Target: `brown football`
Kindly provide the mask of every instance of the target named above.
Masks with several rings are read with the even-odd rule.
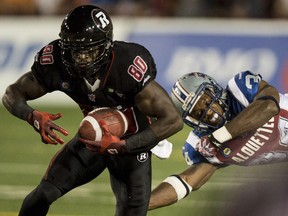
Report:
[[[80,137],[84,139],[95,141],[100,141],[102,138],[102,130],[99,124],[100,121],[105,121],[105,122],[108,127],[108,128],[112,135],[118,136],[119,138],[123,136],[127,130],[128,126],[128,122],[124,114],[120,111],[116,109],[110,108],[105,108],[107,107],[103,108],[98,108],[88,113],[89,114],[85,117],[84,117],[80,124],[80,126],[78,132]]]

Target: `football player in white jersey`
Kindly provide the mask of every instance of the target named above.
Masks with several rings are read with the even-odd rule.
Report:
[[[152,191],[149,207],[150,210],[170,205],[186,197],[190,192],[198,189],[209,180],[209,179],[218,168],[233,165],[247,166],[265,164],[276,162],[288,161],[288,137],[287,133],[288,129],[288,95],[281,94],[272,86],[262,79],[261,75],[253,73],[249,71],[244,71],[234,76],[228,83],[225,89],[220,86],[213,78],[203,73],[196,72],[187,74],[178,79],[172,89],[171,97],[180,112],[185,123],[193,129],[188,136],[183,148],[183,155],[189,167],[181,173],[169,176]]]

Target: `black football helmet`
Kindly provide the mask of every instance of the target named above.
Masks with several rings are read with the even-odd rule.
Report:
[[[189,126],[201,132],[212,132],[218,128],[224,125],[228,116],[228,107],[226,103],[227,99],[227,94],[225,90],[211,77],[203,73],[193,72],[184,75],[177,80],[173,86],[171,93],[171,98],[174,103],[182,115],[183,121]],[[204,102],[199,99],[205,94],[206,98],[210,99]],[[221,111],[217,110],[214,107],[215,102],[219,108],[220,107]],[[210,119],[207,119],[208,112],[212,113]],[[196,108],[198,110],[195,115]],[[211,123],[211,122],[215,121],[215,124]]]
[[[113,45],[113,24],[107,12],[97,6],[85,5],[76,8],[67,14],[61,25],[60,40],[61,54],[63,63],[67,66],[68,72],[72,75],[78,77],[91,77],[98,72],[102,65],[106,64],[109,58]],[[77,61],[77,57],[80,59],[81,54],[84,60],[81,62]]]

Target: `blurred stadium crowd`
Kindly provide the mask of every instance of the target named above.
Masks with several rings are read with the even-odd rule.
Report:
[[[168,17],[207,17],[230,18],[248,18],[271,19],[284,19],[288,18],[288,0],[0,0],[1,5],[0,10],[0,15],[15,15],[19,16],[24,15],[31,15],[35,16],[44,15],[62,15],[67,13],[71,9],[82,4],[92,4],[97,5],[103,8],[112,15],[131,16],[145,16]]]

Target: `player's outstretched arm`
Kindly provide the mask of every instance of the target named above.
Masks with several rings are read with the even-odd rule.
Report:
[[[43,90],[43,89],[38,83],[31,72],[28,72],[20,77],[16,82],[8,86],[5,93],[2,98],[2,100],[3,104],[10,113],[19,118],[25,120],[27,120],[28,116],[34,109],[27,104],[27,101],[36,99],[42,96],[47,93]]]
[[[7,87],[6,91],[2,98],[3,104],[10,113],[19,118],[25,120],[34,127],[34,128],[41,136],[42,141],[47,144],[56,144],[58,143],[63,144],[64,142],[61,137],[54,133],[53,129],[65,135],[68,135],[68,131],[53,123],[53,121],[61,117],[61,114],[54,115],[49,113],[42,112],[35,110],[27,104],[27,101],[36,99],[46,94],[47,93],[41,86],[37,81],[33,75],[31,71],[22,76],[14,83]]]
[[[149,205],[149,210],[151,210],[171,205],[171,204],[175,203],[189,195],[189,194],[193,189],[193,191],[198,190],[201,186],[205,184],[217,169],[217,167],[209,163],[202,163],[191,166],[183,172],[177,175],[172,175],[168,177],[153,190],[151,194]]]
[[[273,86],[269,85],[266,81],[262,80],[259,85],[258,92],[254,98],[252,103],[245,109],[235,117],[232,121],[228,122],[225,126],[228,130],[233,138],[238,136],[249,131],[254,130],[260,127],[267,122],[274,116],[278,114],[280,110],[279,105],[279,94],[277,90]],[[257,113],[257,115],[254,114]]]
[[[234,118],[208,136],[203,137],[201,138],[200,147],[204,147],[204,150],[205,155],[209,156],[210,152],[208,151],[205,152],[205,148],[209,149],[209,146],[215,146],[219,147],[223,143],[244,134],[248,132],[253,131],[260,127],[266,123],[274,116],[278,114],[280,110],[279,103],[279,94],[276,88],[272,86],[265,81],[261,80],[258,87],[258,90],[251,103],[241,112]],[[212,151],[211,154],[213,155],[216,153]],[[199,148],[200,150],[203,148]],[[257,115],[254,114],[257,113]]]

